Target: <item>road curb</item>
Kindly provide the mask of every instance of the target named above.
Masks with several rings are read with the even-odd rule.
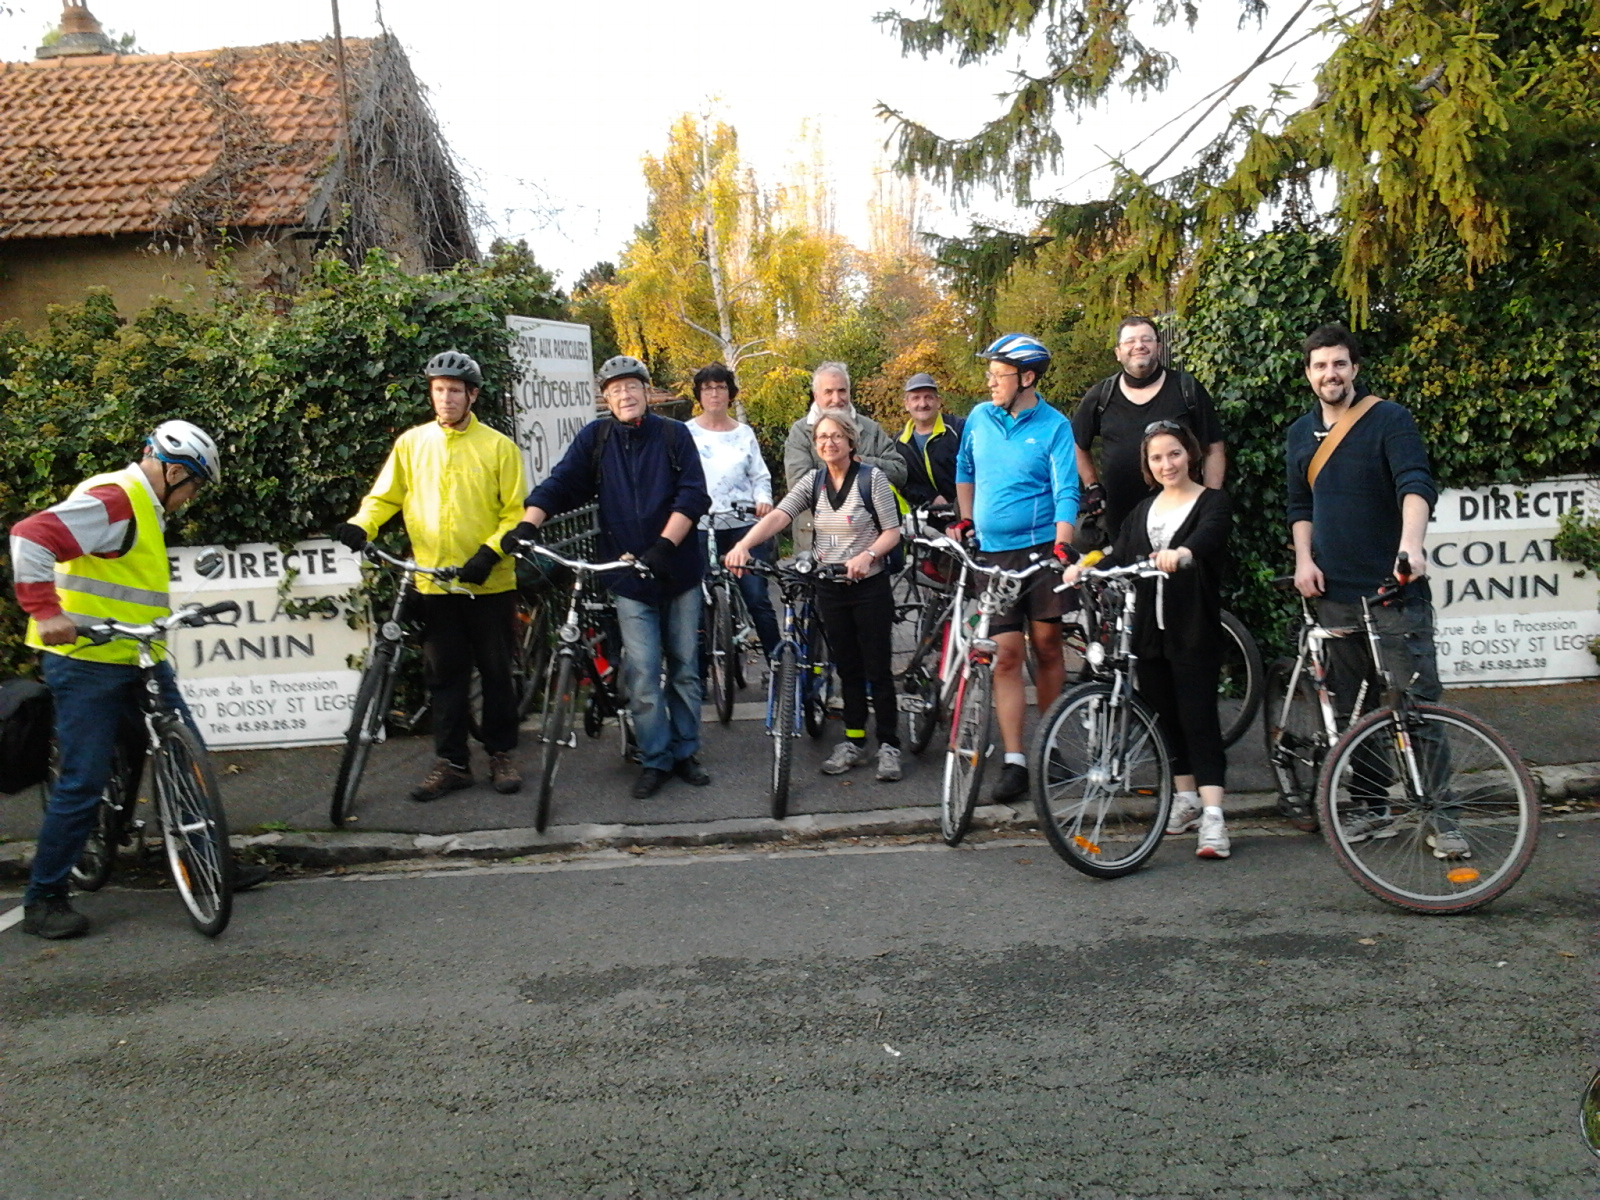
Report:
[[[406,859],[505,859],[540,853],[632,847],[680,847],[783,842],[818,842],[867,837],[939,835],[939,808],[925,806],[840,813],[801,814],[779,821],[768,818],[737,818],[695,823],[630,824],[574,824],[549,827],[543,834],[532,828],[492,829],[443,834],[324,831],[279,831],[232,837],[234,848],[289,865],[326,869]],[[1530,768],[1543,802],[1600,797],[1600,762]],[[1027,830],[1037,826],[1031,805],[985,805],[975,810],[973,828],[985,830]],[[1226,803],[1230,819],[1276,818],[1278,797],[1273,793],[1231,793]],[[25,879],[35,849],[32,841],[0,844],[0,880]]]

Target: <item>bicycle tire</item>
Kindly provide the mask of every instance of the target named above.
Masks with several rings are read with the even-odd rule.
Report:
[[[986,763],[992,749],[994,715],[992,692],[992,667],[986,662],[973,662],[966,669],[965,677],[957,691],[941,793],[941,834],[947,845],[957,846],[968,832],[981,787]]]
[[[543,700],[548,681],[552,650],[548,631],[545,626],[546,609],[542,603],[526,603],[519,612],[520,630],[520,688],[518,696],[518,713],[519,723],[526,720]]]
[[[549,695],[542,737],[542,758],[535,812],[535,829],[542,833],[547,827],[552,807],[554,786],[560,759],[575,710],[577,697],[577,676],[576,663],[569,653],[560,656],[553,686]]]
[[[813,739],[820,739],[825,731],[828,711],[832,694],[834,677],[820,615],[813,614],[811,627],[807,641],[807,664],[803,676],[802,700],[805,729]]]
[[[735,697],[733,619],[732,605],[728,584],[720,582],[712,586],[712,601],[708,626],[711,653],[707,671],[713,704],[719,723],[726,725],[731,722]]]
[[[1394,906],[1424,914],[1454,914],[1477,910],[1505,893],[1521,876],[1536,850],[1539,814],[1537,792],[1524,763],[1504,738],[1474,715],[1440,704],[1418,703],[1401,710],[1424,795],[1415,792],[1396,730],[1397,709],[1379,708],[1354,724],[1331,748],[1318,791],[1318,813],[1334,860],[1364,891]],[[1453,827],[1467,840],[1469,854],[1436,858],[1430,839],[1446,827]],[[1346,820],[1361,808],[1386,812],[1388,822],[1368,837],[1354,837]]]
[[[1295,659],[1276,659],[1267,670],[1264,684],[1263,717],[1264,740],[1268,765],[1272,769],[1279,798],[1279,812],[1301,832],[1315,833],[1319,826],[1316,810],[1317,779],[1327,752],[1327,741],[1315,688],[1303,671],[1297,682],[1292,700],[1287,699],[1290,682],[1294,675]]]
[[[96,807],[95,820],[83,849],[70,871],[70,878],[77,889],[84,892],[93,892],[102,888],[111,876],[126,824],[129,808],[135,797],[131,796],[126,757],[119,743],[114,749],[106,786]]]
[[[1225,610],[1220,614],[1223,633],[1221,667],[1218,684],[1219,724],[1224,746],[1232,746],[1248,731],[1261,707],[1265,685],[1263,661],[1256,640],[1234,614]]]
[[[333,829],[342,828],[352,819],[361,782],[371,749],[381,735],[396,676],[397,652],[393,644],[381,643],[374,649],[372,657],[360,680],[331,797],[329,819]]]
[[[1162,842],[1174,792],[1170,756],[1155,715],[1137,696],[1129,695],[1121,706],[1113,704],[1114,691],[1111,683],[1092,682],[1067,691],[1051,706],[1036,729],[1030,760],[1034,803],[1038,821],[1055,852],[1072,867],[1089,876],[1109,880],[1142,868]],[[1117,727],[1120,710],[1129,721],[1124,730]]]
[[[770,812],[774,820],[783,820],[787,817],[792,770],[793,744],[796,733],[796,709],[800,684],[797,653],[793,643],[781,644],[773,663],[769,707],[771,722],[768,731],[773,740],[772,772],[769,789]]]
[[[921,755],[931,743],[943,718],[943,690],[939,673],[948,632],[945,610],[934,611],[924,609],[924,630],[919,642],[919,652],[906,671],[902,691],[920,700],[922,707],[911,713],[908,725],[908,748],[912,754]]]
[[[233,889],[233,858],[228,839],[228,830],[216,778],[206,751],[198,735],[183,720],[173,717],[161,723],[152,774],[169,871],[195,929],[211,938],[225,930],[231,916]]]

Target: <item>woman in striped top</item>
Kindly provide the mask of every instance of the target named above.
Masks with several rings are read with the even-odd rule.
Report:
[[[750,548],[784,530],[801,512],[812,511],[815,531],[814,552],[819,564],[843,564],[847,581],[818,580],[817,605],[842,687],[846,741],[839,744],[820,769],[826,774],[841,774],[868,761],[866,746],[867,682],[871,682],[878,740],[877,778],[885,782],[901,779],[897,704],[890,656],[894,610],[885,559],[900,541],[898,509],[890,483],[883,472],[856,459],[859,430],[849,415],[831,414],[818,418],[813,431],[815,450],[825,466],[804,476],[774,510],[758,522],[725,555],[724,564],[735,571],[750,561]]]

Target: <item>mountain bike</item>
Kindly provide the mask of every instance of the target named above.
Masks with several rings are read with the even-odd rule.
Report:
[[[1125,875],[1143,866],[1162,841],[1173,797],[1171,756],[1154,712],[1133,689],[1137,658],[1131,646],[1138,580],[1164,574],[1149,561],[1119,567],[1085,569],[1079,577],[1080,590],[1103,622],[1105,637],[1090,643],[1086,663],[1092,679],[1063,692],[1037,725],[1029,755],[1037,818],[1053,848],[1071,867],[1099,879]]]
[[[407,651],[406,610],[408,598],[415,593],[415,579],[425,575],[452,590],[466,591],[453,586],[458,568],[423,568],[413,561],[391,556],[370,542],[361,551],[369,561],[401,572],[389,618],[374,623],[373,643],[362,672],[345,737],[345,744],[330,800],[329,821],[336,830],[352,820],[359,788],[373,745],[384,739],[402,661]],[[415,716],[407,723],[414,727],[421,719]]]
[[[118,639],[136,641],[142,687],[139,700],[143,745],[133,736],[121,735],[114,758],[111,778],[99,804],[89,846],[73,872],[82,887],[86,877],[98,888],[108,879],[117,847],[137,836],[143,842],[145,823],[133,816],[142,764],[149,763],[155,808],[170,875],[194,927],[208,937],[222,933],[231,917],[234,865],[216,776],[203,742],[178,706],[163,697],[154,646],[172,629],[236,623],[240,608],[233,600],[205,606],[189,605],[143,625],[106,621],[78,627],[80,635],[97,645]]]
[[[547,829],[562,750],[577,748],[575,721],[581,698],[584,730],[590,738],[599,738],[609,720],[617,720],[624,759],[637,755],[622,682],[622,644],[612,603],[591,593],[594,577],[609,571],[632,570],[648,575],[648,568],[631,558],[599,564],[565,557],[542,544],[530,544],[516,553],[544,558],[571,572],[568,610],[557,634],[557,644],[543,689],[543,720],[538,737],[542,747],[534,826],[541,832]]]
[[[1498,732],[1473,715],[1440,703],[1415,700],[1387,670],[1370,598],[1363,598],[1360,622],[1354,627],[1324,627],[1302,596],[1297,657],[1276,661],[1267,675],[1266,743],[1284,811],[1297,826],[1310,832],[1320,826],[1335,861],[1366,892],[1397,907],[1429,914],[1465,913],[1489,903],[1514,886],[1536,849],[1539,811],[1534,783],[1520,757]],[[1359,687],[1351,712],[1360,715],[1375,691],[1381,691],[1381,705],[1340,727],[1328,679],[1326,642],[1344,637],[1365,637],[1372,669]],[[1295,587],[1291,576],[1273,581],[1285,591]],[[1403,555],[1398,583],[1405,582]]]
[[[992,674],[998,645],[988,634],[991,620],[1014,606],[1024,587],[1039,572],[1060,568],[1053,559],[1040,559],[1021,569],[1010,570],[977,562],[959,543],[943,535],[924,542],[951,555],[961,564],[963,583],[967,574],[985,578],[985,585],[977,600],[977,623],[960,635],[966,652],[957,658],[951,651],[951,639],[946,637],[946,662],[942,683],[954,685],[949,707],[952,715],[941,793],[941,834],[947,845],[955,846],[964,838],[975,810],[987,760],[993,748],[994,707]],[[964,588],[953,599],[946,629],[954,631],[966,623],[959,599]]]
[[[743,667],[747,652],[761,649],[761,643],[737,580],[721,563],[714,531],[707,534],[708,570],[702,582],[707,680],[711,699],[720,723],[726,725],[731,722],[736,691],[746,686]],[[754,507],[737,504],[727,511],[738,517],[754,519]]]
[[[793,749],[792,742],[804,728],[814,737],[820,736],[831,696],[833,673],[828,662],[819,614],[815,606],[815,585],[818,580],[839,580],[845,577],[843,564],[821,566],[804,556],[791,564],[769,564],[753,558],[742,569],[776,580],[784,603],[779,642],[773,656],[768,689],[766,729],[772,740],[772,767],[769,782],[769,801],[772,818],[782,821],[788,814]]]

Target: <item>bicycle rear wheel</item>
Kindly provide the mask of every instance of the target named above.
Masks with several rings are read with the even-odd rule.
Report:
[[[71,868],[70,877],[75,887],[84,892],[98,891],[108,881],[113,870],[116,855],[123,838],[130,809],[136,798],[132,793],[137,783],[129,777],[127,758],[119,743],[114,750],[107,783],[96,808],[95,821],[80,856]]]
[[[1038,821],[1055,851],[1073,868],[1096,878],[1116,878],[1138,869],[1153,855],[1163,837],[1173,795],[1169,753],[1153,713],[1134,695],[1115,704],[1112,684],[1088,683],[1063,694],[1039,721],[1031,756],[1033,792]]]
[[[1331,749],[1316,800],[1325,835],[1336,862],[1369,894],[1404,909],[1435,914],[1465,913],[1491,902],[1516,884],[1536,848],[1539,811],[1533,781],[1516,753],[1497,732],[1470,714],[1438,704],[1418,703],[1405,710],[1377,709],[1352,726]]]
[[[542,736],[542,759],[535,814],[535,829],[542,833],[547,827],[552,805],[554,785],[561,753],[565,748],[572,728],[577,699],[577,677],[575,660],[565,652],[560,658],[548,697]]]
[[[942,610],[924,610],[923,619],[924,626],[917,653],[905,672],[901,684],[902,694],[912,698],[917,705],[909,715],[908,747],[912,754],[920,754],[928,747],[942,720],[943,687],[939,674],[948,630]]]
[[[1224,746],[1231,746],[1241,738],[1253,722],[1262,702],[1264,690],[1264,668],[1259,649],[1253,637],[1241,622],[1231,612],[1223,611],[1221,617],[1223,636],[1221,640],[1222,656],[1218,687],[1219,722]]]
[[[782,820],[787,816],[792,766],[793,742],[796,735],[796,709],[799,699],[800,680],[796,647],[786,641],[779,648],[773,663],[770,684],[769,715],[769,734],[773,740],[772,772],[769,790],[770,809],[773,819]]]
[[[706,628],[710,645],[710,659],[707,672],[712,700],[719,722],[725,726],[731,722],[735,697],[736,650],[734,642],[733,603],[730,595],[731,585],[719,581],[711,587],[712,602]]]
[[[821,738],[825,731],[827,717],[834,693],[834,675],[821,619],[814,615],[808,637],[807,656],[809,665],[803,669],[802,696],[805,729],[813,739]]]
[[[173,717],[161,726],[153,767],[154,787],[169,870],[196,930],[208,936],[217,936],[227,925],[231,915],[233,887],[233,861],[220,793],[207,753],[197,734],[184,722]]]
[[[1290,695],[1290,682],[1295,676],[1295,659],[1276,659],[1267,670],[1264,688],[1264,731],[1267,760],[1276,780],[1281,814],[1293,825],[1305,833],[1318,830],[1315,800],[1317,777],[1328,747],[1315,688],[1302,671]]]
[[[332,794],[329,812],[330,823],[337,830],[352,819],[362,777],[373,744],[381,739],[396,677],[397,660],[395,646],[383,641],[374,650],[372,658],[361,677]]]
[[[968,831],[981,787],[985,767],[992,748],[993,726],[992,667],[986,662],[971,662],[957,692],[949,746],[947,750],[941,798],[941,834],[947,845],[956,846]]]

